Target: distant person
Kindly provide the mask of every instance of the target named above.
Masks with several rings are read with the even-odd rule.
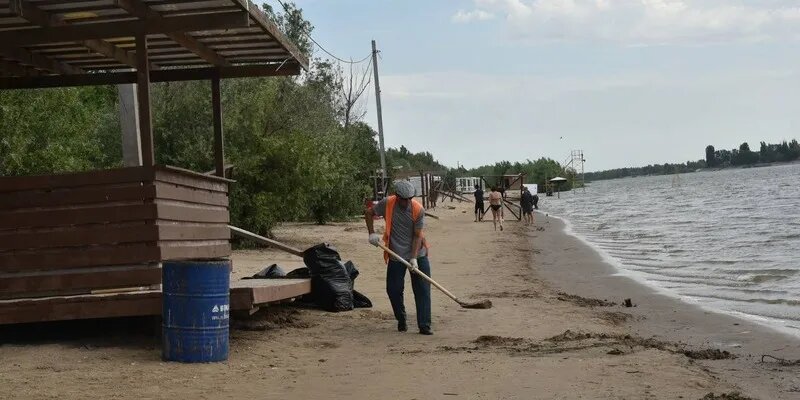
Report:
[[[481,189],[479,185],[475,185],[475,190],[474,194],[475,202],[474,212],[475,216],[475,222],[482,221],[485,207],[484,204],[484,193],[482,189]]]
[[[493,221],[495,232],[497,229],[498,219],[500,224],[500,230],[503,231],[503,221],[501,215],[502,204],[503,200],[502,195],[498,190],[496,186],[492,186],[489,196],[490,207],[492,211]]]
[[[534,209],[539,209],[538,205],[539,199],[538,193],[534,193],[532,197],[533,199],[533,203]]]
[[[365,220],[369,235],[369,243],[376,246],[382,242],[390,249],[409,262],[414,268],[428,276],[431,276],[431,268],[427,253],[427,245],[423,232],[425,210],[421,204],[413,198],[415,194],[415,188],[409,181],[399,180],[394,183],[395,195],[386,197],[372,208],[366,210]],[[386,274],[386,289],[397,323],[397,331],[404,332],[408,330],[403,295],[407,267],[401,262],[390,257],[388,253],[384,252],[384,259],[387,263]],[[430,284],[417,274],[411,272],[411,281],[416,307],[417,324],[420,334],[432,336],[431,323],[431,301]],[[386,224],[384,234],[375,233],[373,215],[383,216]]]
[[[533,224],[533,214],[532,216],[533,208],[533,195],[529,191],[527,187],[523,186],[523,191],[521,197],[520,204],[522,211],[524,224],[527,226]]]

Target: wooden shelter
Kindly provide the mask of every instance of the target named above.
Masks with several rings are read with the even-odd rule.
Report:
[[[295,75],[308,66],[308,61],[255,4],[246,0],[0,0],[0,90],[136,83],[141,165],[108,170],[42,176],[0,177],[0,300],[0,324],[64,319],[159,314],[160,305],[160,262],[173,259],[226,257],[231,255],[227,187],[234,181],[224,178],[225,164],[219,79]],[[150,82],[209,80],[212,88],[214,142],[215,176],[155,164],[151,121]],[[311,289],[307,282],[286,282],[286,288],[277,283],[238,286],[233,308],[253,307],[256,303],[297,296]],[[153,289],[121,293],[134,288]]]

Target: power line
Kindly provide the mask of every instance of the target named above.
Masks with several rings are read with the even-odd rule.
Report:
[[[350,60],[350,61],[342,59],[343,58],[338,57],[327,50],[321,45],[312,37],[306,33],[306,36],[322,50],[331,57],[341,62],[349,64],[359,64],[365,62],[371,58],[371,54],[367,55],[362,59],[358,61],[354,61]]]
[[[310,35],[310,33],[303,31],[302,33],[318,47],[324,52],[331,57],[335,59],[340,62],[350,64],[359,64],[364,62],[368,60],[372,57],[371,53],[364,57],[364,58],[357,61],[347,60],[341,58],[335,55],[326,49]],[[289,12],[288,7],[280,0],[276,0],[282,7],[288,16]]]

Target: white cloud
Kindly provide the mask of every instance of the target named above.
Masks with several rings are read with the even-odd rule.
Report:
[[[453,22],[461,23],[465,23],[473,21],[483,21],[495,18],[494,14],[478,9],[474,10],[470,11],[459,10],[452,18]]]
[[[471,11],[459,11],[454,20],[461,15],[462,23],[475,19],[466,17],[475,13],[487,13],[503,17],[511,32],[517,38],[538,42],[547,41],[577,41],[608,42],[629,45],[698,44],[733,42],[752,42],[779,39],[800,39],[800,5],[794,0],[763,0],[755,1],[733,0],[473,0],[475,8]]]

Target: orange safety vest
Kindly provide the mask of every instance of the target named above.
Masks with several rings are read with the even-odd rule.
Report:
[[[392,218],[393,212],[397,199],[397,195],[391,195],[386,200],[386,209],[384,218],[386,227],[383,236],[383,241],[388,248],[390,244],[390,236],[392,224]],[[422,205],[417,201],[411,198],[411,212],[412,220],[416,221],[423,209]],[[421,246],[428,250],[428,246],[423,234],[421,240]],[[387,252],[384,252],[384,260],[388,263],[390,256]]]

